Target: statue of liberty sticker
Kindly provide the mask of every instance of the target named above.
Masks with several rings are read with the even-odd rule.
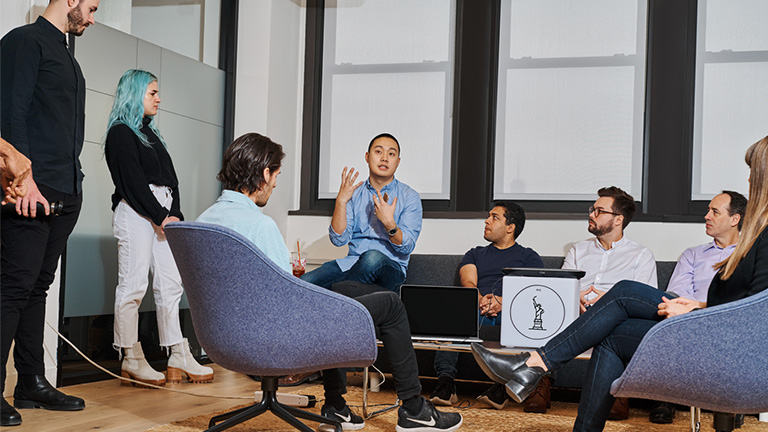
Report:
[[[518,292],[514,297],[509,308],[510,320],[516,331],[526,338],[533,340],[540,340],[547,339],[558,333],[562,329],[565,319],[565,305],[563,300],[557,292],[547,286],[536,284],[527,286]]]

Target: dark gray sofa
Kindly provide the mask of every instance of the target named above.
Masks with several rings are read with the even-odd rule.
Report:
[[[413,254],[410,260],[405,283],[410,284],[456,286],[460,285],[459,274],[459,266],[463,255],[425,255]],[[557,372],[553,383],[556,387],[581,389],[588,362],[584,360],[573,360]],[[459,359],[457,379],[488,381],[488,379],[478,366],[470,354],[462,354]],[[382,288],[375,285],[368,285],[351,282],[342,282],[332,286],[334,291],[353,297],[371,292],[382,290]],[[434,351],[417,351],[420,376],[436,377],[433,367]],[[657,261],[658,288],[665,290],[675,266],[676,262]],[[485,340],[499,340],[500,327],[482,327],[480,337]],[[562,268],[564,257],[543,256],[542,260],[546,268]],[[385,360],[386,356],[380,353],[376,362],[376,366],[386,372],[390,369]]]

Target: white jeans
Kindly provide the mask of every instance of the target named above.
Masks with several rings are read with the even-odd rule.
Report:
[[[116,289],[114,316],[114,348],[131,348],[138,340],[138,310],[147,289],[149,272],[153,274],[153,293],[155,302],[160,346],[170,346],[182,342],[183,338],[180,327],[179,312],[179,304],[182,293],[181,279],[169,246],[161,228],[145,217],[140,215],[123,200],[115,209],[113,217],[113,233],[118,242],[118,285]],[[148,185],[162,207],[170,208],[173,200],[170,188]]]

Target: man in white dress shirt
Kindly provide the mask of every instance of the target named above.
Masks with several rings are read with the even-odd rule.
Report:
[[[582,312],[596,302],[616,283],[624,279],[641,282],[654,287],[658,286],[655,258],[650,250],[624,236],[624,230],[630,222],[636,211],[634,199],[620,188],[613,186],[598,190],[599,199],[589,208],[589,218],[588,231],[596,237],[574,244],[565,257],[563,268],[584,270],[586,274],[581,280],[581,303],[580,307]]]
[[[574,244],[565,257],[563,268],[583,270],[587,273],[581,280],[580,311],[584,312],[602,297],[616,283],[622,280],[632,280],[648,284],[654,287],[658,286],[655,258],[650,250],[625,237],[623,231],[632,219],[636,211],[634,198],[618,187],[612,186],[598,190],[598,199],[589,209],[588,231],[596,237]],[[528,412],[546,412],[550,395],[550,379],[543,379],[536,390],[525,402],[524,410]],[[628,399],[618,398],[612,408],[609,419],[614,420],[626,419],[628,415]]]

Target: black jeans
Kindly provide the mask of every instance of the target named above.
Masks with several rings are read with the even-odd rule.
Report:
[[[368,310],[371,315],[378,334],[386,349],[388,360],[391,366],[395,389],[400,400],[406,400],[419,395],[421,391],[421,386],[418,376],[418,368],[411,338],[410,328],[404,307],[398,295],[392,292],[377,292],[354,298]],[[346,373],[341,369],[331,369],[323,371],[325,397],[346,394]]]
[[[35,219],[27,218],[11,213],[3,213],[1,224],[0,256],[2,273],[0,277],[0,344],[2,389],[5,385],[6,369],[11,343],[15,340],[14,358],[16,371],[21,375],[43,375],[45,371],[43,352],[43,339],[47,291],[54,278],[59,259],[66,245],[67,240],[77,221],[82,203],[82,194],[70,195],[39,185],[40,192],[51,202],[60,201],[64,203],[61,215],[53,216],[38,215]]]

